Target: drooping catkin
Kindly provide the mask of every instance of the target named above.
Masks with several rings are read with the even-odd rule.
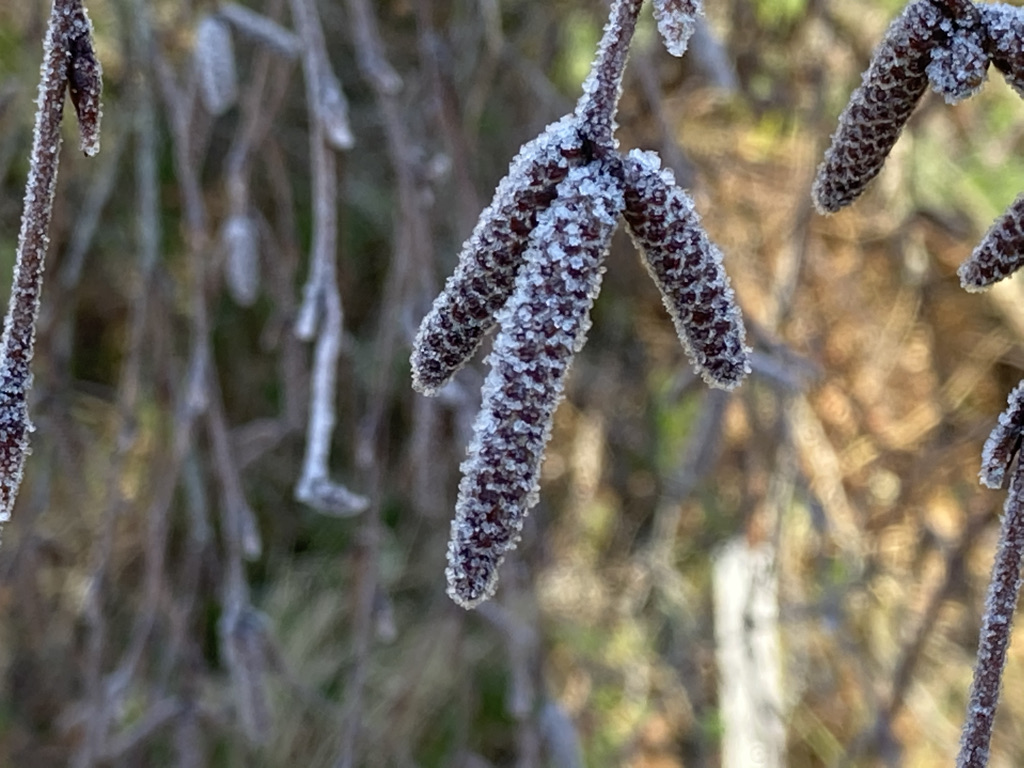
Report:
[[[200,95],[203,105],[210,114],[218,116],[226,112],[236,103],[238,96],[238,85],[235,58],[230,27],[221,19],[212,15],[206,15],[200,21],[197,28],[194,56],[198,77]]]
[[[855,90],[842,114],[812,188],[814,204],[820,213],[833,213],[855,200],[878,174],[928,83],[926,70],[937,29],[945,17],[930,0],[915,0],[894,20],[876,51],[859,87]]]
[[[589,314],[600,285],[603,261],[623,203],[621,187],[602,162],[571,169],[557,188],[558,197],[539,217],[530,238],[512,296],[499,314],[500,331],[488,359],[491,369],[483,388],[483,402],[465,462],[448,553],[448,592],[453,600],[467,609],[488,598],[496,588],[498,564],[516,543],[527,511],[537,502],[540,464],[550,434],[552,417],[562,395],[566,373],[589,328]]]
[[[1024,195],[1021,195],[993,224],[970,256],[959,266],[958,273],[963,289],[972,292],[978,292],[1012,274],[1024,264]]]
[[[100,138],[102,79],[102,68],[94,50],[92,24],[83,7],[79,5],[72,15],[68,36],[68,50],[67,67],[68,89],[78,120],[81,150],[88,156],[94,156],[99,152]]]
[[[624,162],[625,188],[625,208],[623,215],[634,242],[650,275],[658,287],[682,343],[694,367],[709,385],[729,390],[738,385],[750,370],[749,355],[741,313],[723,265],[721,252],[706,234],[690,197],[676,185],[671,170],[660,168],[660,159],[656,153],[632,150]]]
[[[1009,394],[1007,408],[1000,414],[998,424],[992,431],[983,448],[981,469],[979,475],[981,483],[990,488],[995,489],[1001,488],[1005,482],[1006,474],[1020,448],[1022,433],[1024,429],[1024,380]]]
[[[583,151],[576,120],[570,116],[548,126],[543,133],[522,148],[511,164],[509,172],[499,183],[491,203],[481,214],[472,234],[463,246],[457,267],[421,324],[413,346],[411,360],[414,389],[432,396],[466,363],[495,324],[495,314],[511,295],[529,236],[542,212],[554,200],[556,187],[566,176],[571,167],[583,161]]]
[[[702,0],[654,0],[653,6],[655,18],[660,36],[666,49],[671,55],[679,57],[685,53],[690,39],[696,27],[696,19],[704,13]]]

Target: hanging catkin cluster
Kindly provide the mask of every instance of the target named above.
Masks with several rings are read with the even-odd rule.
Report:
[[[813,186],[812,197],[820,213],[833,213],[854,201],[878,172],[928,84],[951,105],[977,93],[985,82],[989,65],[993,65],[1017,93],[1024,97],[1024,9],[1002,3],[976,6],[969,0],[914,0],[891,25],[840,119]],[[982,768],[988,764],[990,742],[1003,668],[1021,581],[1021,566],[1024,559],[1024,468],[1017,457],[1024,434],[1024,380],[1010,394],[1007,407],[983,448],[980,481],[991,488],[1010,486],[982,624],[977,661],[957,765],[961,768]],[[1015,272],[1024,262],[1024,197],[1019,197],[993,225],[958,271],[963,288],[977,292]]]
[[[493,593],[501,560],[516,545],[526,513],[537,501],[540,466],[571,361],[585,341],[590,311],[599,289],[610,241],[621,214],[672,318],[692,363],[710,385],[731,390],[750,370],[742,320],[718,250],[704,232],[692,202],[652,151],[619,155],[613,135],[623,67],[642,0],[616,0],[578,107],[521,149],[464,246],[457,267],[419,329],[411,356],[413,387],[425,394],[435,394],[468,361],[492,327],[500,328],[487,361],[490,369],[463,472],[449,546],[447,576],[450,597],[470,609]],[[678,56],[683,52],[701,6],[693,0],[655,0],[655,11],[666,48]]]

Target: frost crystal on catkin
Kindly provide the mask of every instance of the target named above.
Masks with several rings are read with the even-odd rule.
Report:
[[[932,49],[926,72],[933,90],[943,96],[947,103],[954,104],[972,96],[980,90],[986,80],[989,58],[985,50],[985,35],[978,13],[972,13],[968,16],[954,19],[943,19],[940,25],[940,34],[946,38]]]
[[[997,219],[967,260],[962,263],[958,270],[962,286],[966,291],[977,292],[1010,275],[1024,264],[1024,195],[1022,195]]]
[[[671,170],[661,170],[657,153],[632,150],[625,161],[625,220],[644,263],[661,292],[663,300],[691,362],[709,385],[725,389],[734,388],[749,371],[749,350],[744,343],[745,333],[741,315],[723,265],[720,251],[707,237],[690,197],[676,185]]]
[[[582,347],[589,324],[589,313],[600,286],[603,260],[623,204],[621,188],[601,163],[572,169],[557,188],[557,200],[539,216],[515,284],[515,292],[497,317],[501,327],[488,361],[491,369],[483,389],[483,402],[463,470],[448,556],[448,595],[467,609],[492,595],[497,579],[497,569],[506,552],[514,547],[527,512],[536,502],[541,461],[572,356]]]
[[[212,16],[205,16],[200,22],[197,29],[194,54],[198,75],[199,91],[204,107],[213,115],[218,116],[226,112],[236,103],[238,95],[237,74],[231,33],[227,24],[219,18]]]
[[[859,87],[852,94],[848,105],[839,118],[839,124],[812,188],[812,198],[821,213],[832,213],[851,203],[878,174],[928,83],[926,69],[936,30],[944,18],[938,8],[926,0],[919,0],[910,4],[891,25],[875,53]]]
[[[988,39],[988,52],[993,65],[1003,74],[1005,80],[1018,94],[1024,97],[1024,20],[1021,16],[1021,9],[1004,3],[988,4],[978,8]]]
[[[697,15],[703,15],[703,9],[701,0],[654,0],[654,15],[660,35],[666,49],[671,55],[679,57],[685,53],[689,40],[695,29]]]
[[[530,232],[534,229],[538,216],[554,199],[557,184],[565,178],[570,167],[583,161],[583,150],[574,117],[566,117],[550,126],[538,137],[524,146],[512,162],[508,175],[500,182],[490,205],[483,211],[473,232],[463,247],[458,266],[422,323],[414,343],[411,361],[414,387],[423,394],[434,395],[471,357],[495,322],[494,315],[510,297]]]
[[[1000,415],[998,424],[991,433],[983,448],[981,470],[979,474],[981,482],[989,488],[997,489],[1003,486],[1007,471],[1020,447],[1022,431],[1024,427],[1024,380],[1009,394],[1007,407]]]

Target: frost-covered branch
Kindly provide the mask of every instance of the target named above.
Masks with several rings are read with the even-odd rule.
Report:
[[[35,326],[40,304],[43,272],[49,239],[49,230],[58,171],[65,90],[69,90],[78,115],[82,151],[93,156],[99,151],[101,69],[93,48],[91,23],[80,0],[54,0],[45,37],[33,143],[11,294],[0,347],[0,524],[9,520],[21,481],[32,428],[27,409],[27,397],[31,382],[30,364],[34,349]]]

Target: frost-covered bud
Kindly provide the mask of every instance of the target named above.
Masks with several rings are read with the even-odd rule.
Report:
[[[969,292],[978,292],[1013,273],[1024,264],[1024,195],[1022,195],[995,221],[971,255],[958,269],[962,287]]]
[[[988,53],[993,64],[1003,74],[1006,81],[1020,96],[1024,97],[1024,19],[1021,14],[1021,8],[1004,3],[995,3],[977,7],[988,38]]]
[[[229,217],[225,223],[221,232],[221,240],[225,255],[224,273],[228,289],[233,300],[241,306],[251,306],[258,298],[260,279],[259,248],[259,232],[256,223],[250,215],[236,214]]]
[[[690,197],[676,185],[672,171],[660,168],[660,159],[656,153],[633,150],[625,160],[625,218],[631,235],[645,265],[656,284],[691,362],[709,385],[725,389],[733,389],[750,371],[749,356],[742,316],[723,265],[721,253],[705,232]]]
[[[947,103],[954,104],[975,94],[981,89],[987,77],[989,57],[985,50],[985,33],[977,18],[977,14],[973,14],[969,19],[944,19],[939,27],[948,37],[931,50],[930,59],[926,71],[933,90],[944,97]]]
[[[232,39],[228,25],[217,17],[207,15],[199,22],[194,53],[199,82],[199,92],[204,106],[213,116],[218,116],[226,112],[236,103],[238,96],[237,74]]]
[[[979,475],[981,483],[992,489],[997,489],[1003,487],[1007,471],[1020,447],[1022,430],[1024,430],[1024,380],[1008,395],[1008,406],[1000,415],[998,424],[992,431],[983,448],[981,469]]]
[[[661,38],[666,49],[671,55],[679,57],[685,53],[690,38],[694,32],[696,23],[696,18],[704,13],[702,0],[654,0],[654,15]]]
[[[491,369],[483,389],[483,401],[465,462],[448,553],[448,594],[457,603],[469,609],[492,595],[497,582],[497,570],[505,554],[516,545],[526,512],[537,502],[540,467],[555,409],[562,396],[565,377],[573,357],[583,344],[590,323],[589,314],[600,285],[603,261],[623,203],[621,187],[601,162],[571,169],[558,187],[558,199],[539,216],[511,297],[499,313],[500,331],[488,359]]]
[[[935,5],[925,0],[916,0],[891,24],[859,86],[850,97],[850,101],[840,117],[838,126],[812,188],[813,203],[821,213],[833,213],[855,200],[880,170],[929,81],[925,71],[938,29],[945,17]]]
[[[555,197],[557,184],[565,178],[569,168],[584,161],[584,154],[574,118],[566,117],[550,126],[538,137],[524,146],[511,164],[508,175],[499,183],[492,202],[482,213],[470,238],[464,243],[457,267],[421,325],[414,343],[411,360],[414,389],[432,396],[456,373],[475,352],[485,335],[495,324],[494,314],[505,304],[512,292],[528,238],[542,212]]]
[[[102,68],[94,50],[92,36],[92,25],[83,7],[79,6],[74,9],[69,29],[67,44],[68,48],[67,71],[69,93],[78,119],[81,149],[87,156],[94,156],[99,152],[100,137],[102,79]]]

